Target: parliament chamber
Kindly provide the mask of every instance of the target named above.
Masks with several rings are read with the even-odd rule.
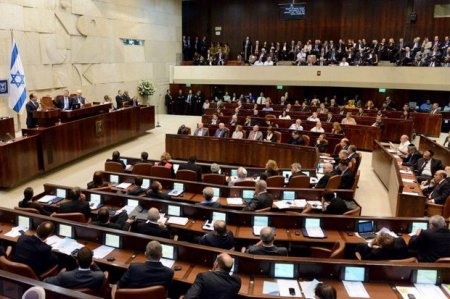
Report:
[[[267,0],[117,1],[79,1],[27,4],[16,1],[2,7],[20,20],[20,24],[8,17],[4,24],[18,41],[27,77],[27,95],[19,114],[11,104],[16,78],[9,83],[10,96],[0,95],[0,298],[185,298],[408,298],[450,298],[450,39],[450,6],[443,0],[359,1],[325,0],[285,3]],[[9,44],[1,43],[0,52],[8,57]],[[28,50],[39,43],[38,55]]]

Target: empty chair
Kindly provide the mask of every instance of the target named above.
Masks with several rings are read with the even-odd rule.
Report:
[[[213,173],[215,174],[204,174],[203,177],[203,182],[210,184],[222,185],[226,185],[226,176],[221,174],[217,174]]]
[[[176,179],[180,180],[193,181],[197,181],[197,174],[196,172],[191,170],[184,169],[182,170],[178,170],[175,176]]]
[[[318,247],[314,246],[310,248],[311,252],[311,257],[319,258],[323,258],[340,259],[344,258],[345,243],[343,240],[340,240],[336,241],[331,249],[326,248],[322,247]]]
[[[305,144],[303,145],[308,146],[309,146],[310,142],[310,137],[307,135],[303,135],[303,140],[304,138]]]
[[[328,182],[325,188],[326,189],[338,189],[340,185],[341,181],[341,176],[339,175],[335,175],[331,177],[330,177]]]
[[[164,287],[162,286],[154,286],[150,287],[137,289],[117,289],[114,293],[114,288],[113,291],[112,298],[117,299],[134,299],[134,298],[138,299],[143,298],[162,299],[166,299],[166,291]]]
[[[307,176],[305,176],[301,175],[303,176],[298,176],[292,177],[288,184],[288,187],[291,188],[309,188],[310,184],[310,178]]]
[[[134,174],[147,176],[151,176],[151,173],[152,165],[148,163],[138,163],[133,166],[133,168],[132,173]]]
[[[268,177],[266,181],[267,183],[267,187],[280,187],[280,188],[284,186],[284,178],[285,177],[277,175],[279,176],[274,176]]]
[[[109,162],[105,162],[105,171],[114,172],[124,172],[124,168],[123,168],[122,164],[121,164],[117,162],[107,161]]]
[[[55,218],[68,220],[77,222],[86,223],[87,221],[87,220],[83,214],[78,212],[76,213],[52,213],[50,216]]]
[[[282,136],[281,132],[277,131],[274,131],[273,134],[275,135],[276,141],[274,142],[278,143],[281,143],[282,137]]]
[[[4,256],[0,256],[0,269],[4,270],[8,272],[23,276],[37,280],[42,280],[46,277],[56,275],[58,266],[56,265],[38,277],[32,269],[32,268],[25,264],[21,263],[14,262],[9,260]]]
[[[153,166],[151,169],[151,176],[153,176],[163,178],[172,178],[171,169],[163,166]]]

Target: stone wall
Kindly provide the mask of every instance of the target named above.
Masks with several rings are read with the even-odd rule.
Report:
[[[105,94],[114,97],[118,89],[128,89],[131,95],[137,94],[136,87],[139,80],[146,79],[154,84],[156,91],[150,102],[154,104],[161,104],[169,81],[170,66],[175,65],[181,54],[181,0],[0,0],[0,10],[2,14],[0,21],[0,79],[8,79],[11,50],[11,31],[18,45],[26,76],[28,92],[36,92],[39,97],[46,95],[56,96],[67,88],[72,92],[81,89],[89,101],[101,100]],[[7,96],[0,96],[0,116],[15,114],[8,106]],[[143,46],[122,44],[122,38],[142,39],[146,42]],[[24,112],[21,118],[24,124],[25,117]],[[160,107],[160,112],[164,112],[164,107]]]

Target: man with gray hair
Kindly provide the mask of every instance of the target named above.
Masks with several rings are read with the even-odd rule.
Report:
[[[409,242],[408,247],[410,250],[415,251],[419,262],[435,262],[437,259],[445,257],[450,257],[450,231],[447,227],[445,220],[441,215],[434,215],[429,220],[429,228],[425,230],[418,229],[415,236],[412,236]]]
[[[163,223],[159,220],[160,218],[159,210],[155,208],[149,208],[147,217],[148,221],[139,223],[136,226],[136,232],[138,233],[155,236],[158,237],[167,238],[171,238],[171,236],[170,232],[164,223]]]
[[[210,169],[211,173],[215,174],[219,174],[221,173],[221,169],[219,165],[216,163],[212,163],[210,167]]]
[[[330,163],[325,163],[323,166],[323,175],[317,183],[315,187],[313,188],[325,188],[327,185],[329,180],[332,175],[333,169],[333,165]]]
[[[263,255],[270,255],[287,256],[288,254],[287,248],[283,247],[278,247],[274,245],[275,233],[275,229],[270,227],[263,227],[260,232],[260,241],[254,245],[250,246],[246,252],[250,254]]]
[[[254,211],[266,208],[272,207],[273,203],[273,196],[269,193],[267,191],[267,185],[266,181],[262,180],[258,180],[260,181],[257,181],[255,187],[255,191],[253,199],[245,206],[243,210],[246,211]]]
[[[223,253],[218,255],[214,263],[212,271],[210,271],[198,274],[194,282],[183,298],[187,299],[202,298],[209,298],[221,299],[236,298],[241,286],[241,281],[240,277],[230,273],[234,262],[232,257],[228,253]]]
[[[162,245],[157,241],[150,241],[147,245],[145,254],[148,260],[144,263],[131,263],[128,268],[127,272],[124,273],[117,285],[118,288],[143,288],[160,285],[164,286],[167,291],[172,282],[174,271],[169,268],[164,266],[160,261],[162,254]]]
[[[235,185],[235,183],[244,181],[249,180],[251,179],[247,178],[247,170],[243,167],[239,167],[237,170],[237,178],[230,181],[228,185],[230,186],[230,187]]]
[[[216,208],[220,208],[221,207],[220,203],[216,200],[214,200],[214,192],[212,188],[210,187],[205,187],[203,190],[203,194],[204,200],[197,204],[204,206]]]
[[[234,236],[232,232],[228,230],[225,221],[221,220],[216,220],[213,225],[214,231],[208,233],[203,236],[199,239],[199,244],[228,250],[234,247]]]
[[[300,176],[306,176],[306,174],[301,171],[302,169],[302,168],[301,164],[296,162],[291,165],[291,176],[289,178],[289,183],[293,177]]]

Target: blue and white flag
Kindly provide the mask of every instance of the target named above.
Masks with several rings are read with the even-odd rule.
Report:
[[[20,57],[17,45],[13,39],[13,45],[12,50],[10,72],[10,79],[8,80],[9,90],[9,107],[18,113],[22,110],[25,105],[26,99],[26,85],[25,76],[22,63]]]

